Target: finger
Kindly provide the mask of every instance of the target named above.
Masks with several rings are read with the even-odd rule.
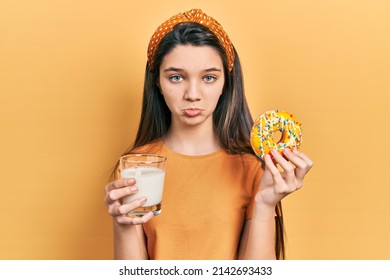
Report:
[[[154,216],[153,212],[149,212],[147,213],[141,217],[130,217],[126,215],[122,215],[117,217],[116,220],[118,223],[123,224],[132,225],[136,225],[143,224],[147,222],[152,218],[154,217]]]
[[[283,170],[283,176],[287,185],[291,186],[295,185],[296,178],[295,177],[295,167],[287,160],[275,149],[274,148],[271,152],[276,162],[280,165]]]
[[[119,189],[114,189],[106,193],[106,195],[104,201],[106,205],[109,205],[118,200],[126,196],[134,194],[138,192],[138,188],[135,186],[130,186],[128,187],[123,187]]]
[[[274,163],[270,155],[268,154],[266,154],[264,158],[265,164],[266,162],[266,167],[270,172],[272,176],[274,181],[277,182],[282,182],[283,180],[282,176],[280,172]]]
[[[313,162],[308,156],[303,153],[296,150],[294,150],[293,153],[300,160],[300,164],[295,164],[297,165],[296,176],[297,174],[297,179],[302,180],[312,167],[313,166]]]
[[[135,209],[144,205],[147,200],[146,197],[142,196],[144,197],[140,197],[134,200],[124,204],[120,206],[118,210],[121,215],[126,214]]]
[[[107,184],[105,187],[106,192],[109,192],[114,189],[122,188],[126,186],[131,186],[135,185],[136,182],[134,178],[120,178],[120,179],[113,181]]]
[[[281,199],[287,194],[290,192],[288,186],[285,181],[282,174],[277,167],[274,162],[270,155],[266,155],[264,159],[266,163],[265,170],[266,173],[267,171],[272,174],[271,175],[273,180],[273,184],[272,188],[274,192],[274,194],[278,196],[280,200]]]
[[[294,151],[293,149],[293,153],[295,154],[306,162],[308,166],[308,169],[311,169],[314,164],[314,163],[307,155],[302,152],[299,151],[295,149]]]
[[[287,148],[282,151],[282,152],[286,159],[295,165],[296,167],[305,168],[307,167],[307,164],[305,160],[299,157],[296,153],[292,152],[289,148]]]
[[[286,158],[288,160],[297,167],[295,169],[294,171],[296,178],[298,181],[303,180],[304,177],[308,170],[308,164],[304,159],[300,158],[297,154],[292,152],[289,148],[287,148],[283,150],[283,154]]]
[[[119,216],[124,215],[137,208],[142,206],[146,201],[146,198],[144,197],[140,197],[128,203],[122,205],[118,200],[108,206],[108,211],[111,216]]]
[[[108,213],[112,216],[117,216],[122,215],[119,210],[119,208],[121,205],[122,204],[118,201],[117,201],[113,202],[114,203],[108,205]]]

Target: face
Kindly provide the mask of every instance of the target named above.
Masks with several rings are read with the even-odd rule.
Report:
[[[176,47],[163,58],[159,71],[160,77],[159,81],[161,92],[172,115],[172,125],[187,126],[194,126],[203,124],[212,125],[212,114],[216,106],[223,89],[225,79],[224,74],[222,60],[220,56],[215,49],[207,46],[186,46],[180,45]]]

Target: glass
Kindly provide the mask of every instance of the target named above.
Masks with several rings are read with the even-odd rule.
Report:
[[[128,213],[129,216],[139,217],[151,211],[152,211],[155,216],[161,213],[162,198],[164,185],[166,163],[167,157],[145,154],[131,154],[120,157],[120,162],[121,178],[133,178],[137,181],[135,185],[138,187],[138,192],[134,194],[127,196],[122,199],[123,203],[127,203],[145,195],[147,199],[146,203],[142,206]]]

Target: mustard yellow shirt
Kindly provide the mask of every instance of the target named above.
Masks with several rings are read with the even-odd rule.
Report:
[[[263,171],[261,164],[257,157],[249,154],[239,155],[233,155],[221,150],[207,155],[197,156],[189,156],[175,153],[160,142],[140,148],[135,152],[151,153],[167,157],[166,171],[161,213],[143,225],[147,240],[147,248],[150,259],[188,259],[192,260],[199,259],[237,259],[238,250],[242,228],[246,219],[250,219],[252,215],[253,198],[258,188]]]

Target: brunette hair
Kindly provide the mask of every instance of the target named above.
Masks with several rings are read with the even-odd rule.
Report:
[[[225,77],[225,82],[222,93],[220,97],[213,115],[213,123],[215,132],[220,145],[223,149],[232,154],[254,154],[250,142],[250,132],[253,125],[253,120],[245,97],[242,71],[239,57],[234,47],[234,65],[232,71],[229,72],[228,67],[227,57],[224,49],[217,37],[208,28],[193,22],[185,22],[175,26],[172,31],[166,34],[162,39],[157,48],[152,62],[153,68],[150,68],[148,64],[146,66],[141,116],[136,137],[134,144],[125,154],[129,153],[134,149],[156,141],[165,135],[170,127],[171,121],[171,113],[166,104],[159,88],[159,69],[165,55],[169,53],[174,48],[180,45],[203,46],[208,46],[214,48],[219,54],[222,59]],[[276,231],[275,253],[277,259],[285,259],[284,231],[282,207],[280,202],[276,207],[276,215],[275,219]],[[263,167],[264,163],[261,159]]]

